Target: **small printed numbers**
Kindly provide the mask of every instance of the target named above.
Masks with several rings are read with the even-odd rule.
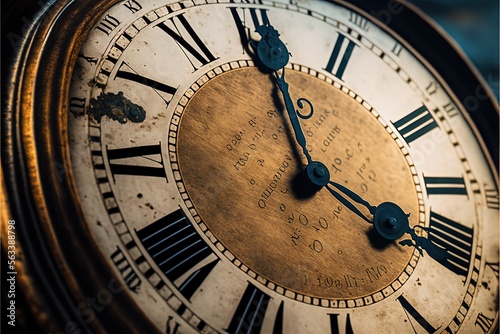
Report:
[[[365,31],[368,31],[369,25],[369,21],[357,13],[351,12],[350,13],[349,21]]]
[[[457,109],[455,107],[453,103],[450,102],[444,105],[443,104],[443,108],[446,113],[449,117],[453,117],[458,115],[459,113]]]
[[[494,273],[498,281],[499,275],[499,262],[486,262],[485,265],[485,267],[490,268]]]
[[[438,124],[437,124],[425,105],[423,105],[397,121],[393,122],[392,123],[400,134],[404,139],[408,145],[415,140],[419,138],[434,129],[438,128]]]
[[[142,6],[138,1],[134,0],[128,0],[122,5],[124,6],[128,9],[133,13],[135,13],[141,9],[142,9]]]
[[[119,271],[122,278],[129,289],[134,292],[137,293],[140,287],[142,282],[135,271],[131,266],[120,247],[117,246],[117,250],[112,253],[110,257],[115,266]]]
[[[69,110],[73,115],[78,116],[83,116],[85,110],[86,98],[71,97],[70,99],[69,106]]]
[[[494,317],[488,318],[490,317],[485,316],[482,312],[480,312],[477,317],[475,322],[475,326],[480,328],[481,329],[483,333],[489,333],[489,332],[492,327],[494,321]]]
[[[176,321],[174,320],[172,316],[168,316],[168,318],[166,322],[166,327],[165,334],[177,334],[181,332],[179,332],[180,324]]]
[[[397,43],[395,43],[395,44],[391,51],[394,55],[399,56],[403,48],[402,48],[401,44]]]
[[[484,188],[485,190],[485,197],[487,208],[495,210],[499,210],[500,206],[499,201],[499,197],[498,190],[494,187],[487,185],[486,184]]]
[[[110,34],[121,22],[116,18],[108,14],[108,15],[105,16],[103,20],[99,22],[95,29],[97,29],[103,32],[107,35],[111,35]]]

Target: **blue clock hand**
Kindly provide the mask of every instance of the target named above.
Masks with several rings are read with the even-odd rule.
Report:
[[[414,246],[423,256],[423,249],[433,258],[440,261],[448,256],[446,250],[435,245],[428,239],[417,235],[414,229],[419,228],[429,232],[427,227],[416,226],[412,228],[409,225],[408,215],[397,204],[390,202],[383,202],[377,206],[373,206],[356,193],[348,188],[334,181],[327,181],[324,176],[318,177],[319,174],[329,177],[329,173],[327,167],[320,162],[314,162],[306,167],[306,173],[309,181],[320,188],[324,186],[336,198],[350,210],[368,223],[372,224],[379,235],[388,240],[395,240],[400,238],[407,232],[411,238],[398,242],[404,246]],[[372,216],[371,219],[362,213],[352,202],[359,203],[367,209]]]
[[[285,102],[285,106],[293,128],[295,135],[297,141],[302,148],[303,152],[306,157],[309,164],[313,161],[308,151],[305,136],[303,132],[298,117],[306,119],[311,117],[314,111],[314,109],[311,102],[304,98],[298,99],[297,104],[300,108],[303,108],[303,102],[307,103],[311,109],[310,113],[304,116],[297,111],[290,96],[288,89],[289,85],[284,78],[285,74],[285,70],[283,67],[281,77],[277,74],[277,79],[276,81],[279,88],[282,93]]]
[[[307,149],[306,139],[299,121],[299,117],[303,119],[309,118],[313,115],[314,109],[312,103],[304,98],[297,99],[297,104],[301,110],[304,106],[303,101],[310,107],[310,112],[306,115],[299,113],[296,109],[292,100],[288,89],[289,85],[285,80],[285,67],[289,60],[289,53],[284,43],[279,38],[279,34],[271,25],[267,24],[257,28],[257,32],[262,36],[256,47],[258,57],[263,64],[270,69],[275,71],[277,85],[283,95],[285,106],[293,128],[297,142],[299,143],[309,164],[313,161]],[[281,68],[281,76],[277,73]]]

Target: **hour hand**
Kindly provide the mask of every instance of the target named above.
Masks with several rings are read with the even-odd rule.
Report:
[[[407,232],[412,238],[398,242],[404,246],[414,246],[422,255],[424,250],[433,258],[437,260],[445,259],[448,255],[446,250],[435,245],[427,238],[416,235],[415,229],[418,228],[428,231],[428,228],[417,226],[410,228],[408,218],[410,215],[404,212],[400,206],[391,202],[383,202],[377,206],[373,206],[356,193],[348,188],[336,182],[317,179],[314,179],[314,171],[325,169],[327,170],[324,164],[316,162],[316,166],[312,167],[313,172],[308,173],[309,180],[317,184],[323,184],[332,195],[336,198],[350,210],[367,222],[372,224],[380,236],[387,240],[397,240]],[[371,218],[361,212],[353,202],[360,204],[366,208],[372,216]]]

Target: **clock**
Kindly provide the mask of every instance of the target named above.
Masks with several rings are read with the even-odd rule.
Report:
[[[4,298],[11,318],[6,326],[17,324],[25,329],[62,333],[104,332],[223,333],[493,333],[498,329],[499,245],[498,212],[498,104],[480,77],[458,49],[412,4],[395,1],[219,0],[59,1],[44,4],[18,42],[2,115],[2,176],[3,180],[2,253],[8,281]]]

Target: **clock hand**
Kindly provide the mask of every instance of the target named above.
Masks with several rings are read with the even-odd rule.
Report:
[[[313,104],[308,100],[304,98],[297,99],[297,105],[301,110],[304,106],[303,102],[309,105],[311,112],[305,115],[300,113],[296,109],[292,100],[288,89],[289,85],[285,80],[285,67],[289,60],[289,53],[284,43],[280,40],[278,31],[268,23],[258,27],[257,32],[263,37],[256,46],[257,50],[257,54],[261,62],[270,69],[275,71],[276,79],[276,83],[282,94],[285,102],[285,106],[291,122],[295,135],[297,141],[301,147],[309,165],[313,161],[308,151],[305,136],[299,121],[299,117],[303,119],[308,119],[313,115],[314,111]],[[281,68],[281,76],[277,73]]]
[[[313,184],[319,187],[326,187],[329,192],[350,210],[364,220],[373,225],[379,235],[388,240],[395,240],[400,238],[407,232],[411,238],[398,242],[404,246],[414,246],[423,256],[423,249],[433,258],[440,261],[448,256],[446,249],[435,246],[429,239],[417,235],[414,229],[419,228],[428,232],[429,228],[418,226],[410,228],[408,219],[409,215],[404,212],[401,207],[394,203],[390,202],[383,202],[377,206],[373,206],[356,193],[348,188],[336,182],[326,180],[326,175],[329,179],[329,173],[327,168],[322,162],[314,162],[306,167],[306,172],[308,180]],[[351,200],[364,206],[372,216],[372,219],[363,214],[351,201]]]
[[[289,93],[288,89],[289,85],[284,79],[285,74],[285,70],[283,67],[281,77],[275,71],[277,78],[276,82],[283,96],[285,102],[285,106],[291,122],[295,135],[297,141],[302,148],[303,152],[306,157],[309,164],[313,161],[308,151],[305,136],[302,129],[298,117],[306,119],[311,117],[314,111],[312,103],[308,100],[304,98],[300,98],[297,100],[297,104],[301,110],[304,106],[302,102],[306,102],[311,109],[310,113],[306,115],[299,113],[295,108],[292,100]]]

